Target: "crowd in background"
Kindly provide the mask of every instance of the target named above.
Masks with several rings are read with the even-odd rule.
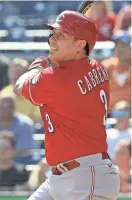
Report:
[[[21,96],[16,96],[13,91],[13,88],[16,81],[23,73],[25,73],[31,61],[21,57],[16,57],[15,54],[13,59],[4,55],[4,51],[0,48],[0,190],[7,190],[7,188],[13,190],[34,190],[41,184],[50,173],[50,167],[48,166],[44,157],[43,145],[44,135],[44,128],[41,119],[39,108],[34,106],[28,101]],[[126,193],[131,191],[131,137],[132,133],[131,126],[131,47],[131,5],[130,1],[102,1],[94,3],[87,15],[96,22],[98,33],[98,41],[113,41],[115,44],[112,54],[106,59],[100,58],[100,59],[108,71],[110,83],[110,102],[108,114],[107,133],[108,151],[113,162],[118,165],[120,173],[121,183],[121,192]],[[22,42],[27,41],[39,41],[40,43],[48,39],[45,37],[27,37],[24,30],[34,30],[43,29],[42,24],[45,21],[53,21],[56,15],[65,10],[76,10],[81,3],[78,1],[71,2],[60,1],[56,2],[40,1],[33,1],[27,2],[17,1],[12,2],[4,1],[0,3],[0,42],[18,41]],[[7,30],[6,34],[2,35],[2,30]]]

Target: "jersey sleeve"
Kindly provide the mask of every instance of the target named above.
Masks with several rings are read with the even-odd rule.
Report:
[[[33,77],[26,80],[23,86],[22,93],[23,96],[27,99],[33,104],[37,106],[38,105],[45,104],[50,101],[53,96],[55,92],[56,83],[55,78],[55,76],[53,72],[52,68],[48,67],[50,68],[45,69],[37,74]]]

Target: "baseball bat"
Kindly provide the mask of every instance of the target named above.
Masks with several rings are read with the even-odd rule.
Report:
[[[95,1],[83,1],[80,6],[78,10],[78,12],[84,14],[85,15],[94,2]]]

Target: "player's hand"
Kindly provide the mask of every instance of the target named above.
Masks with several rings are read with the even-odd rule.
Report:
[[[41,69],[48,67],[49,63],[47,58],[42,56],[40,57],[36,59],[34,59],[36,60],[32,62],[28,69],[29,70],[36,68],[43,68]]]

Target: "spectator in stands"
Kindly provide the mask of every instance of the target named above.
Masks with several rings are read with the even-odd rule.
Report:
[[[107,68],[109,77],[110,85],[110,109],[119,101],[125,100],[130,102],[131,100],[131,56],[131,49],[130,45],[131,41],[131,38],[128,32],[126,31],[119,31],[113,35],[113,39],[115,42],[115,47],[114,56],[103,61],[102,62],[106,68]]]
[[[16,96],[14,92],[13,91],[14,86],[16,82],[21,75],[26,72],[29,65],[28,61],[24,59],[20,58],[14,58],[10,64],[8,72],[9,79],[10,81],[10,85],[6,86],[0,93],[1,98],[2,97],[11,96],[15,99],[15,105],[16,103],[15,109],[16,107],[16,112],[18,112],[26,115],[33,119],[35,122],[39,122],[40,120],[40,112],[38,107],[33,106],[30,102],[26,100],[21,96]]]
[[[131,1],[129,0],[124,0],[120,1],[112,0],[112,6],[115,13],[119,13],[120,9],[122,9],[122,8],[127,6],[131,4]]]
[[[14,101],[12,97],[1,97],[0,100],[0,135],[4,132],[6,131],[11,132],[15,135],[16,139],[16,152],[17,160],[25,164],[35,163],[38,162],[39,158],[38,159],[34,161],[31,160],[32,156],[32,149],[36,148],[35,147],[35,142],[33,139],[34,129],[34,125],[32,120],[28,117],[24,115],[17,113],[15,113],[15,105]]]
[[[31,190],[34,190],[38,188],[49,176],[51,172],[51,168],[50,167],[47,163],[46,159],[44,158],[42,158],[39,163],[35,166],[34,167],[31,173],[30,174],[28,182],[28,185]]]
[[[115,164],[118,165],[119,169],[120,177],[120,192],[125,193],[131,192],[131,140],[127,141],[126,140],[122,140],[117,144],[116,148],[115,157]]]
[[[11,187],[14,190],[16,185],[21,185],[27,182],[28,180],[29,175],[27,171],[25,170],[24,166],[14,162],[14,158],[16,154],[16,149],[15,151],[16,146],[15,135],[10,132],[6,132],[6,131],[0,134],[0,189],[5,190],[3,189],[7,190],[6,186],[7,187]]]
[[[121,101],[117,103],[116,103],[113,109],[112,110],[112,117],[116,119],[117,121],[115,128],[113,128],[107,129],[107,135],[108,151],[111,157],[114,159],[115,149],[115,148],[119,141],[123,139],[126,140],[131,140],[131,136],[132,136],[131,132],[131,128],[129,128],[129,122],[131,115],[131,104],[125,101]]]
[[[116,20],[115,25],[114,32],[116,32],[120,30],[128,30],[130,28],[131,24],[131,12],[132,6],[130,5],[127,6],[122,8],[118,14]]]
[[[1,20],[3,16],[5,19],[8,15],[12,16],[13,15],[18,15],[19,14],[18,11],[19,11],[18,8],[16,8],[15,4],[12,4],[12,2],[6,1],[0,1],[0,18]]]
[[[4,41],[12,42],[10,41],[14,42],[18,41],[19,42],[24,42],[29,41],[27,42],[32,41],[33,38],[31,37],[27,37],[25,34],[26,29],[25,29],[23,25],[23,27],[21,26],[22,27],[16,26],[15,27],[11,27],[8,31],[8,35],[1,40]]]
[[[8,77],[8,71],[10,60],[6,57],[0,54],[0,90],[7,85],[8,85],[9,82]]]
[[[98,41],[103,41],[110,40],[112,35],[113,29],[115,25],[116,16],[114,12],[112,10],[112,6],[111,1],[96,1],[91,7],[88,12],[88,17],[95,21],[98,32]]]

